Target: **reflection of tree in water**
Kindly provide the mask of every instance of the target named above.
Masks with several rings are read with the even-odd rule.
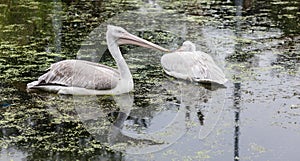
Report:
[[[0,70],[6,75],[1,75],[0,79],[12,79],[24,82],[33,80],[33,77],[40,75],[53,63],[58,60],[69,58],[74,58],[80,47],[81,43],[92,30],[104,21],[120,12],[128,10],[136,9],[136,4],[129,2],[112,0],[104,1],[48,1],[38,2],[21,0],[16,2],[6,1],[1,1],[0,10],[5,12],[1,12],[0,27],[0,61],[3,65],[0,66]],[[62,43],[57,46],[57,42]],[[2,62],[2,59],[7,60]]]
[[[299,1],[295,0],[289,0],[275,1],[275,0],[270,3],[263,2],[257,5],[264,6],[265,9],[269,9],[270,19],[272,19],[276,24],[284,33],[287,36],[299,35],[300,31],[299,25],[300,21],[299,10],[300,8]],[[299,5],[294,5],[297,4]]]
[[[123,11],[137,9],[135,4],[131,3],[126,3],[125,1],[121,1],[117,2],[113,0],[109,0],[105,2],[99,1],[67,1],[66,3],[62,3],[63,7],[64,15],[62,29],[62,48],[64,49],[64,53],[73,58],[77,52],[80,48],[81,42],[85,40],[87,35],[102,23],[108,19],[116,15],[120,12],[125,12]]]
[[[294,37],[287,40],[285,42],[278,50],[282,52],[282,53],[277,54],[277,56],[276,61],[272,62],[272,65],[276,65],[283,66],[285,69],[290,70],[297,71],[299,67],[300,59],[300,36],[296,37]]]
[[[300,30],[299,25],[300,19],[299,14],[299,6],[297,0],[285,0],[281,1],[271,0],[261,0],[257,1],[251,0],[243,0],[240,4],[236,4],[240,1],[225,1],[219,0],[205,2],[207,1],[196,3],[201,6],[201,13],[197,13],[196,15],[202,15],[214,17],[217,13],[218,16],[217,19],[223,23],[217,27],[220,28],[233,28],[233,30],[237,20],[230,17],[235,16],[236,12],[236,8],[232,8],[233,5],[242,5],[242,17],[239,21],[243,34],[249,34],[245,31],[269,32],[273,30],[275,31],[279,28],[284,34],[279,36],[273,36],[263,37],[252,41],[247,38],[241,38],[236,40],[242,50],[235,54],[231,55],[226,59],[229,61],[236,61],[241,62],[254,61],[251,58],[262,51],[266,51],[266,48],[259,48],[255,47],[257,41],[263,43],[268,42],[273,40],[271,39],[285,39],[285,37],[292,40],[287,42],[287,44],[296,41],[299,45],[299,36]],[[285,49],[284,54],[280,54],[278,57],[278,64],[283,65],[287,63],[280,63],[280,61],[286,62],[288,59],[287,66],[293,67],[295,62],[300,62],[297,58],[299,54],[296,51],[300,49],[296,47],[296,50],[290,49]],[[194,11],[191,9],[196,6],[191,3],[185,1],[182,4],[185,9],[186,14],[195,15]],[[208,8],[202,7],[208,4],[211,6]],[[280,44],[276,44],[278,45],[272,46],[272,48],[280,46]],[[271,49],[269,47],[267,50]],[[168,6],[166,3],[166,7]]]
[[[278,54],[275,62],[272,62],[272,65],[278,65],[282,66],[287,69],[297,70],[299,61],[299,57],[300,53],[298,52],[300,48],[300,43],[299,38],[300,30],[299,26],[300,18],[298,14],[300,7],[295,5],[296,1],[291,0],[275,1],[269,1],[262,0],[254,2],[251,10],[249,10],[248,14],[253,15],[257,15],[254,20],[249,22],[255,27],[261,26],[263,30],[269,30],[273,28],[279,28],[283,31],[283,35],[278,39],[283,39],[283,42],[274,47],[277,48],[280,53]],[[267,20],[268,17],[271,20]]]

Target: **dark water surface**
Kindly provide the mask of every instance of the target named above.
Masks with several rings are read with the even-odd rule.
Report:
[[[0,160],[214,160],[299,160],[300,130],[300,75],[299,71],[300,53],[300,2],[296,0],[260,0],[212,1],[208,0],[188,1],[160,1],[148,0],[140,1],[128,0],[118,1],[114,0],[98,1],[54,1],[50,2],[26,0],[14,1],[0,1],[0,135]],[[37,79],[52,63],[66,59],[84,59],[109,65],[115,67],[114,61],[107,50],[105,36],[107,23],[120,26],[132,33],[167,48],[176,49],[185,39],[196,43],[197,49],[209,53],[224,71],[229,81],[225,84],[226,88],[207,85],[194,84],[174,79],[164,74],[159,60],[163,53],[134,46],[125,46],[121,48],[124,57],[133,75],[135,88],[133,92],[119,96],[67,96],[45,93],[26,93],[26,84]]]

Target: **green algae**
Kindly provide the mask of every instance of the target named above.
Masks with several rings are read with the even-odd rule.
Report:
[[[64,11],[59,13],[64,24],[62,30],[65,34],[65,40],[61,45],[62,50],[59,52],[54,52],[56,47],[53,43],[55,38],[52,31],[51,20],[55,15],[52,14],[52,3],[42,2],[34,2],[30,0],[17,2],[22,4],[13,4],[18,12],[11,10],[6,10],[9,5],[1,4],[1,8],[3,8],[7,11],[1,15],[6,18],[1,19],[0,46],[0,57],[1,103],[8,103],[8,107],[1,107],[0,122],[1,131],[1,148],[15,146],[27,152],[29,160],[34,158],[38,155],[41,158],[52,158],[53,155],[57,155],[63,158],[71,155],[75,157],[98,156],[104,155],[113,158],[122,157],[106,146],[91,137],[82,124],[80,119],[74,115],[74,99],[69,101],[57,99],[58,96],[28,95],[25,89],[25,84],[30,81],[35,80],[53,63],[59,60],[75,58],[76,54],[81,42],[91,30],[105,20],[117,13],[122,11],[136,8],[134,1],[124,1],[123,5],[113,5],[117,2],[111,3],[105,3],[105,6],[90,2],[81,5],[80,2],[74,2],[69,7],[64,6]],[[15,15],[22,14],[23,11],[27,13],[23,15],[24,21],[14,23],[9,17]],[[105,108],[111,109],[111,105],[100,100]],[[74,13],[78,13],[77,11],[81,12],[77,18]],[[48,9],[41,8],[48,5]],[[106,12],[108,15],[101,15]]]
[[[134,1],[125,1],[120,5],[116,5],[119,1],[108,2],[88,3],[84,6],[81,2],[76,1],[64,5],[60,14],[64,25],[62,29],[64,40],[61,52],[55,52],[54,38],[51,26],[51,19],[55,16],[48,10],[44,11],[52,14],[45,14],[39,17],[29,15],[24,24],[6,22],[0,25],[1,30],[0,37],[1,42],[0,49],[1,93],[1,102],[9,102],[9,107],[1,107],[0,126],[7,134],[1,133],[0,145],[4,147],[15,146],[29,152],[28,159],[33,159],[37,156],[51,159],[55,154],[66,158],[71,156],[75,158],[99,155],[119,155],[108,145],[104,145],[91,137],[74,111],[74,100],[60,99],[57,95],[27,94],[25,90],[26,83],[35,80],[53,63],[59,60],[74,58],[82,42],[93,29],[106,19],[126,10],[130,10],[139,8]],[[186,20],[201,25],[213,24],[221,28],[227,27],[234,29],[235,8],[230,4],[219,5],[226,2],[203,0],[201,1],[166,1],[159,3],[170,12],[176,12],[188,14]],[[159,86],[166,76],[159,64],[152,65],[148,63],[138,63],[138,65],[129,65],[134,70],[133,74],[135,85],[135,105],[133,113],[143,113],[139,116],[153,116],[138,109],[148,107],[155,112],[162,101],[156,98],[157,93],[163,94],[163,99],[173,99],[167,95],[174,91],[156,91],[155,86]],[[226,69],[235,69],[241,72],[229,78],[234,82],[257,80],[257,74],[249,67],[253,58],[266,49],[260,49],[252,51],[242,51],[227,57],[226,61],[230,63]],[[299,63],[298,40],[291,40],[296,43],[276,47],[286,51],[279,54],[278,59],[271,67],[283,71],[290,69],[295,69]],[[178,36],[169,31],[161,30],[138,31],[138,35],[155,43],[167,45],[171,42],[177,42],[179,46],[183,40]],[[250,22],[254,24],[248,30],[260,30],[264,32],[269,26],[275,27],[279,26],[266,21],[260,17],[273,13],[272,6],[265,10],[261,9],[256,22],[252,21],[256,16],[241,18],[244,25]],[[199,151],[191,156],[183,156],[187,160],[201,160],[212,158],[210,151]],[[26,1],[27,5],[19,5],[19,9],[27,12],[39,9],[35,6],[43,4],[36,2]],[[246,38],[236,38],[235,40],[243,47],[252,46],[257,41]],[[107,111],[116,106],[110,101],[104,101],[100,99],[97,103]],[[291,19],[296,22],[297,18],[292,12],[280,15],[277,21]],[[287,35],[298,33],[299,29],[285,28],[290,24],[284,25],[280,24]],[[265,148],[259,145],[252,144],[250,149],[257,153],[265,153]],[[208,11],[212,8],[216,14],[227,11],[224,17],[214,17]],[[116,67],[107,54],[107,58],[103,58],[104,64]],[[166,155],[173,158],[180,157],[178,152],[167,151]],[[134,47],[124,47],[121,49],[125,54]],[[290,12],[296,10],[294,6],[282,9]],[[284,3],[277,1],[273,5],[290,4],[286,0]],[[119,149],[124,149],[124,144],[117,144]],[[107,126],[102,127],[94,130],[107,130]],[[6,9],[7,5],[3,4],[0,8]],[[38,27],[31,29],[28,25]],[[151,63],[158,60],[150,59]],[[24,31],[24,36],[18,36]],[[263,68],[259,71],[270,69]],[[6,13],[1,17],[7,17]],[[86,107],[90,104],[85,102]],[[221,7],[223,11],[217,10]],[[25,32],[34,30],[36,32]],[[47,21],[42,23],[43,19]]]
[[[84,128],[80,120],[70,116],[70,112],[75,110],[68,107],[75,107],[71,106],[64,101],[54,100],[50,103],[41,100],[37,100],[35,105],[20,106],[18,105],[11,106],[1,113],[2,120],[0,122],[1,128],[9,133],[4,134],[2,139],[1,145],[15,145],[21,147],[30,151],[38,148],[40,152],[45,152],[49,151],[57,153],[57,152],[70,153],[78,153],[82,155],[89,155],[101,150],[110,151],[105,146],[95,140],[91,139],[88,132]],[[55,101],[57,106],[65,111],[60,111],[60,115],[54,115],[49,111],[48,107],[52,107]],[[81,143],[81,139],[88,141],[86,145]],[[15,131],[12,136],[8,131]]]

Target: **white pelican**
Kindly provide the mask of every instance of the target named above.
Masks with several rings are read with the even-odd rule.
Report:
[[[211,56],[205,53],[200,51],[196,51],[195,44],[189,41],[185,41],[182,46],[177,50],[172,53],[166,54],[162,56],[161,61],[164,70],[167,74],[176,78],[188,80],[196,82],[209,83],[215,83],[222,84],[226,83],[227,79],[226,80],[225,75],[223,72],[215,63]]]
[[[107,66],[92,62],[81,60],[66,60],[55,63],[51,65],[48,72],[38,78],[38,80],[27,84],[28,91],[36,89],[53,92],[60,94],[89,95],[95,95],[118,94],[127,93],[133,89],[133,81],[132,76],[128,67],[119,49],[119,45],[126,44],[132,44],[148,48],[151,48],[166,52],[170,51],[150,42],[131,34],[124,29],[116,26],[108,25],[107,28],[106,39],[108,46],[110,52],[116,62],[118,69],[115,69]]]

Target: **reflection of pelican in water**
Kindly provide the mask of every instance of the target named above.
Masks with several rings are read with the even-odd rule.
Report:
[[[226,83],[227,79],[226,80],[225,75],[223,72],[215,63],[211,56],[205,53],[200,51],[196,51],[195,44],[189,41],[185,41],[179,49],[172,53],[163,55],[161,59],[161,63],[164,69],[167,74],[177,78],[194,81],[195,82],[203,82],[205,83],[210,82],[215,83],[222,84]]]
[[[108,25],[107,29],[106,38],[108,44],[108,48],[116,62],[118,67],[118,70],[107,66],[92,62],[85,61],[81,60],[66,60],[62,61],[52,64],[48,72],[43,75],[39,77],[38,81],[27,84],[27,89],[38,89],[48,91],[57,92],[60,94],[78,94],[82,95],[95,94],[99,95],[108,94],[120,94],[130,92],[133,88],[133,81],[132,76],[128,67],[119,49],[119,45],[126,44],[132,44],[144,47],[149,48],[155,49],[167,52],[168,50],[161,47],[129,33],[125,30],[123,28],[114,26]]]
[[[109,96],[109,98],[113,98],[115,102],[117,107],[119,107],[118,114],[116,118],[112,120],[108,118],[108,115],[114,113],[117,109],[113,106],[105,109],[96,104],[98,97],[95,96],[91,97],[73,96],[77,103],[75,105],[75,109],[83,125],[89,133],[93,135],[96,140],[113,149],[119,151],[123,151],[130,154],[141,154],[145,153],[154,152],[165,148],[171,145],[177,141],[180,137],[186,133],[186,123],[185,118],[186,108],[179,108],[179,110],[169,124],[161,129],[153,132],[145,133],[141,133],[129,130],[125,127],[129,124],[124,124],[130,115],[131,110],[133,105],[133,96],[129,93],[119,95]],[[86,107],[87,102],[92,102],[96,103],[90,107]],[[87,98],[89,100],[82,100]]]
[[[199,139],[205,139],[208,135],[212,133],[221,115],[223,110],[223,106],[225,99],[225,88],[218,88],[219,86],[217,83],[216,86],[213,84],[209,85],[212,87],[208,88],[202,86],[198,86],[198,85],[192,82],[175,79],[170,78],[167,82],[166,80],[161,86],[167,90],[169,95],[173,96],[173,98],[166,101],[171,102],[171,103],[175,101],[180,105],[180,108],[186,108],[187,113],[186,115],[186,119],[193,123],[196,118],[196,121],[200,123],[201,126],[199,130]],[[192,124],[195,125],[197,124]]]

